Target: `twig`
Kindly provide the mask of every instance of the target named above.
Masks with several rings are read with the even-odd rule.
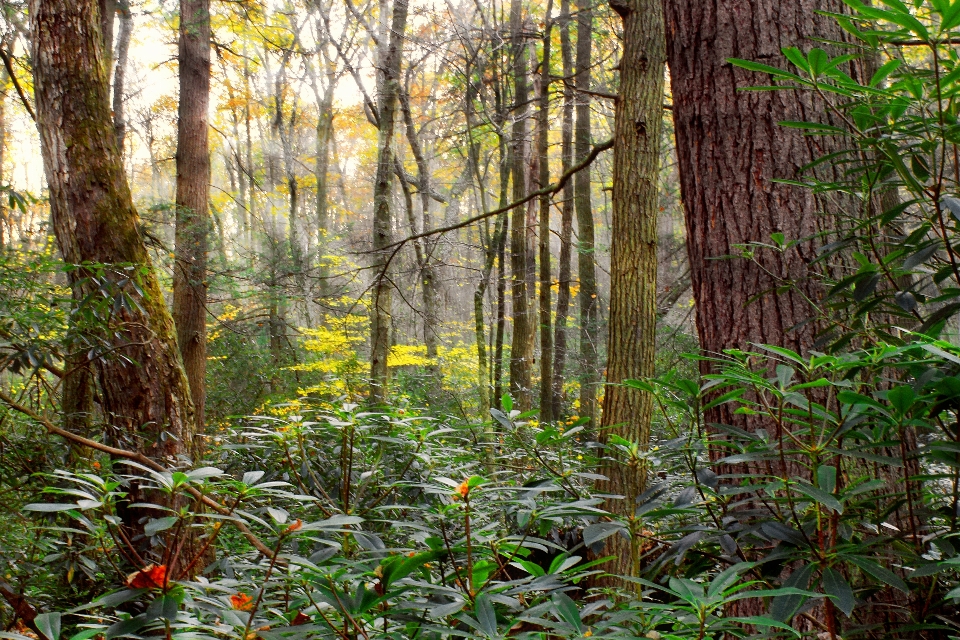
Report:
[[[5,403],[11,408],[29,417],[43,425],[49,433],[60,436],[80,445],[103,452],[114,457],[122,458],[136,462],[154,471],[163,473],[168,471],[165,467],[143,454],[109,446],[70,432],[56,426],[43,416],[16,401],[5,393],[0,390],[0,401]],[[258,551],[266,557],[273,558],[274,554],[242,521],[233,520],[233,524]],[[185,490],[195,498],[221,515],[231,515],[231,510],[225,507],[190,485],[184,485]]]

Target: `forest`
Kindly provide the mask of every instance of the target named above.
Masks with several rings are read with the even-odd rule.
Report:
[[[0,640],[187,640],[696,639],[960,639],[960,0],[0,0]]]

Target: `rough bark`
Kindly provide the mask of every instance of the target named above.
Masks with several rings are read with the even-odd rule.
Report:
[[[814,98],[790,92],[737,91],[764,81],[755,74],[733,67],[726,59],[734,57],[785,66],[780,49],[796,45],[805,50],[818,45],[809,38],[843,39],[835,20],[815,15],[816,10],[841,11],[840,0],[802,0],[788,4],[769,0],[738,0],[722,3],[705,3],[692,0],[664,0],[681,182],[687,226],[687,240],[701,346],[710,354],[756,341],[776,344],[803,352],[814,343],[815,325],[805,323],[812,315],[803,295],[820,298],[820,289],[806,279],[808,263],[815,258],[810,242],[783,256],[763,255],[764,266],[778,277],[794,281],[800,290],[773,294],[774,281],[748,260],[713,260],[736,252],[736,245],[752,242],[769,242],[771,233],[782,233],[789,239],[805,238],[821,230],[830,220],[820,214],[816,198],[809,190],[770,182],[776,178],[796,178],[799,168],[830,151],[831,138],[811,138],[776,124],[782,120],[824,121],[824,109]],[[752,295],[768,292],[751,305],[744,304]]]
[[[564,402],[565,369],[567,354],[567,318],[570,306],[570,295],[572,248],[572,231],[574,211],[574,182],[568,180],[562,191],[560,238],[560,252],[558,260],[558,288],[556,309],[554,348],[553,387],[553,417],[562,416]],[[561,155],[562,159],[562,174],[566,174],[573,165],[574,92],[569,83],[565,81],[563,95]],[[561,0],[560,32],[562,71],[564,79],[572,77],[573,71],[573,55],[570,34],[570,0]]]
[[[575,207],[578,231],[578,256],[580,331],[580,416],[589,419],[589,426],[593,426],[596,415],[596,398],[599,381],[598,368],[598,342],[599,332],[595,248],[595,232],[592,207],[591,188],[591,170],[585,169],[575,176]],[[582,162],[591,151],[591,115],[589,91],[591,82],[593,14],[592,0],[581,0],[579,4],[575,73],[575,83],[577,91],[576,122],[574,136],[576,163]]]
[[[663,0],[677,147],[697,329],[701,348],[709,355],[757,343],[778,345],[805,354],[814,347],[820,326],[808,301],[822,298],[817,281],[808,277],[808,265],[817,257],[814,242],[804,242],[787,252],[757,252],[755,260],[718,258],[738,253],[737,246],[753,242],[769,242],[772,233],[781,233],[789,240],[809,238],[835,223],[830,203],[804,188],[772,182],[776,179],[798,179],[801,167],[840,148],[841,140],[831,137],[806,137],[799,131],[779,126],[780,121],[825,121],[829,114],[822,103],[810,93],[741,91],[745,87],[767,84],[769,78],[731,66],[728,58],[740,58],[788,68],[781,49],[794,46],[806,51],[827,41],[844,41],[844,34],[833,18],[816,15],[816,10],[843,12],[841,0],[729,0],[722,2],[695,0]],[[772,438],[778,438],[777,425],[733,413],[729,403],[708,411],[704,422],[730,424],[749,431],[765,427]],[[783,465],[761,468],[752,464],[732,465],[719,469],[721,476],[748,477],[752,474],[810,477],[799,464],[787,459]],[[729,608],[727,615],[754,615],[764,609],[758,600],[742,600]],[[777,291],[786,280],[794,286]],[[712,455],[726,455],[717,446]]]
[[[550,224],[551,195],[545,194],[539,198],[539,300],[540,352],[540,421],[546,423],[553,422],[553,336],[551,319],[552,305],[552,296]],[[554,0],[548,0],[546,11],[547,24],[544,30],[542,52],[541,70],[539,82],[539,99],[537,119],[538,135],[537,152],[539,160],[539,166],[537,186],[538,190],[548,187],[550,178],[548,150],[549,136],[549,102],[551,41],[553,24],[551,16]]]
[[[532,408],[532,372],[535,332],[528,290],[528,260],[526,207],[516,207],[511,214],[511,293],[513,324],[513,333],[510,362],[510,389],[519,410],[526,411]],[[523,27],[522,3],[518,0],[511,0],[510,23],[512,70],[514,81],[514,101],[512,138],[511,142],[513,201],[521,200],[527,196],[527,159],[528,149],[526,120],[529,100],[527,47]]]
[[[767,79],[733,66],[726,60],[736,57],[786,67],[781,48],[795,46],[805,50],[822,45],[810,39],[844,40],[834,19],[815,15],[815,10],[842,11],[840,0],[803,0],[786,4],[775,0],[735,0],[720,3],[695,0],[663,0],[680,173],[697,328],[701,346],[709,355],[755,343],[770,343],[806,353],[814,344],[818,327],[807,299],[818,300],[823,292],[808,276],[808,265],[816,256],[812,241],[800,244],[794,252],[757,254],[762,267],[746,259],[717,260],[737,252],[737,245],[770,241],[771,234],[780,232],[789,240],[810,237],[831,224],[825,205],[808,189],[771,182],[775,179],[796,179],[801,167],[830,152],[841,142],[829,137],[805,137],[801,132],[779,126],[780,121],[822,121],[826,111],[816,98],[804,93],[740,91],[745,87],[764,83]],[[708,422],[733,422],[724,405],[708,417]],[[796,288],[775,293],[773,289],[784,280],[792,281]],[[761,294],[751,305],[749,298]]]
[[[374,221],[373,225],[374,277],[371,331],[371,367],[369,399],[372,404],[383,404],[387,400],[389,379],[388,358],[390,347],[390,339],[392,287],[387,269],[390,252],[387,248],[392,242],[391,205],[393,166],[393,140],[400,83],[400,71],[402,60],[402,44],[407,22],[408,0],[395,0],[391,22],[389,44],[380,60],[382,80],[378,87],[378,109],[379,117],[378,158],[374,189]]]
[[[611,0],[610,5],[621,17],[623,24],[623,47],[620,65],[620,84],[615,119],[612,210],[611,299],[609,319],[607,374],[601,426],[605,435],[611,433],[646,447],[649,442],[653,398],[647,393],[619,385],[625,380],[653,377],[656,351],[657,297],[657,230],[660,145],[666,52],[660,0]],[[631,520],[636,498],[644,489],[646,482],[646,467],[610,458],[605,461],[602,473],[610,479],[603,485],[605,492],[624,496],[623,500],[609,500],[605,508]],[[633,535],[629,543],[619,536],[610,537],[607,552],[617,555],[615,572],[622,575],[639,576],[640,537]]]
[[[177,329],[178,341],[194,404],[197,432],[202,431],[204,423],[206,356],[207,257],[210,221],[209,206],[210,162],[209,158],[208,121],[210,86],[210,51],[211,33],[209,0],[180,0],[179,64],[180,88],[176,166],[176,263],[173,286],[173,315]]]
[[[144,451],[158,455],[183,452],[191,440],[193,409],[175,341],[172,321],[166,307],[139,229],[139,221],[115,143],[108,99],[108,86],[99,31],[99,14],[93,0],[32,0],[31,5],[32,50],[41,144],[57,241],[66,262],[74,264],[132,265],[138,269],[143,296],[138,296],[142,310],[135,307],[123,310],[123,325],[113,345],[122,356],[101,360],[97,366],[104,394],[105,409],[115,425],[154,438],[163,430],[176,437],[148,443]]]
[[[194,415],[188,382],[178,352],[174,327],[140,232],[140,224],[119,154],[110,111],[108,76],[96,0],[32,0],[29,5],[38,129],[49,191],[53,226],[63,258],[68,264],[105,264],[102,270],[84,266],[78,284],[85,294],[98,295],[105,285],[114,289],[112,295],[119,296],[121,291],[137,303],[124,305],[98,337],[102,355],[93,362],[101,391],[105,417],[115,434],[145,455],[170,463],[194,453]],[[134,535],[143,511],[129,508],[123,514]],[[133,482],[129,493],[134,502],[145,498]],[[140,285],[135,290],[130,283],[131,278]],[[140,538],[141,549],[146,552],[144,539]]]

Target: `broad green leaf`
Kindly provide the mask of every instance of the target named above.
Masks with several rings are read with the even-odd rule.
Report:
[[[841,574],[835,570],[828,567],[823,570],[823,586],[824,590],[827,595],[833,596],[833,603],[849,618],[853,611],[856,603],[853,590]]]

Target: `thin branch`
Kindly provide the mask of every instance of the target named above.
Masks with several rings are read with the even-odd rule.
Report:
[[[512,210],[544,195],[551,195],[562,190],[571,177],[590,166],[601,153],[614,147],[614,140],[610,139],[596,145],[582,162],[572,167],[565,173],[561,175],[557,182],[547,187],[530,193],[523,198],[505,206],[492,210],[457,223],[416,234],[386,246],[382,249],[399,248],[409,242],[439,234],[445,233],[463,228],[484,220]]]
[[[152,470],[163,473],[168,471],[165,467],[143,454],[109,446],[70,432],[56,426],[43,416],[18,402],[0,390],[0,400],[13,409],[31,418],[45,427],[49,433],[60,436],[68,440],[86,447],[97,450],[117,458],[122,458],[136,462]],[[267,557],[273,558],[273,551],[268,547],[242,522],[238,520],[233,520],[234,525],[239,529],[244,536],[258,551]],[[221,515],[231,515],[231,510],[205,495],[195,488],[189,485],[185,485],[185,490],[195,498]]]
[[[36,123],[37,119],[34,111],[26,96],[24,91],[15,73],[8,53],[0,47],[0,57],[11,80],[22,103],[32,120]]]

